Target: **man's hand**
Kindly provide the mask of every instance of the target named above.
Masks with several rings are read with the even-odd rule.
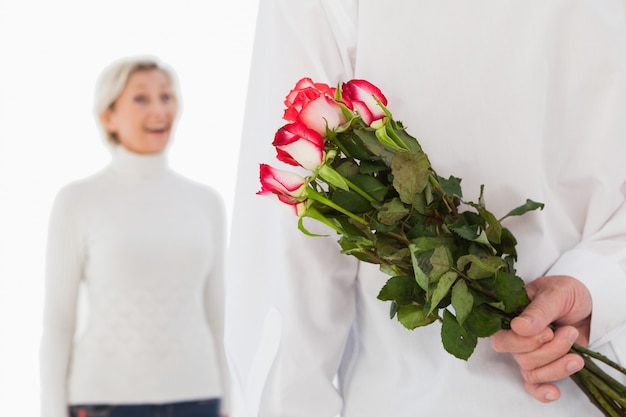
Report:
[[[574,342],[584,346],[588,345],[592,305],[591,294],[580,281],[568,276],[546,276],[537,279],[526,286],[531,302],[521,315],[511,321],[511,330],[501,331],[491,337],[492,347],[498,352],[510,352],[520,367],[521,373],[525,381],[525,390],[536,399],[543,402],[556,401],[560,396],[560,390],[552,382],[565,378],[580,370],[583,366],[583,359],[578,355],[568,353]],[[551,323],[556,327],[554,332],[550,327]]]

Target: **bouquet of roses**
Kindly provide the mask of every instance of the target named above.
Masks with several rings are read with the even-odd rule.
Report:
[[[336,88],[303,77],[287,96],[284,117],[289,123],[278,129],[273,141],[279,161],[304,168],[308,175],[277,169],[265,164],[260,165],[261,194],[273,197],[290,206],[299,218],[298,227],[303,233],[314,236],[304,227],[303,218],[309,217],[321,222],[337,232],[342,253],[353,256],[362,261],[380,265],[380,270],[391,276],[378,295],[378,299],[391,302],[390,316],[412,330],[440,320],[442,346],[454,356],[466,360],[470,357],[480,337],[489,337],[499,330],[509,328],[510,323],[529,303],[523,280],[516,275],[516,238],[501,222],[508,217],[543,208],[543,204],[529,200],[499,219],[485,207],[482,188],[477,202],[463,200],[460,177],[439,177],[418,142],[388,110],[386,98],[378,88],[365,80],[351,80]],[[583,356],[586,366],[572,377],[593,403],[607,416],[626,416],[626,388],[600,368],[593,358],[626,375],[626,370],[608,359],[577,344],[571,350]]]

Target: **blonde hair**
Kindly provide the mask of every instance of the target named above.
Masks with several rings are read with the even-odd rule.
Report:
[[[118,145],[119,141],[115,134],[108,131],[102,120],[104,114],[112,109],[117,99],[120,95],[125,87],[131,75],[139,71],[158,70],[162,72],[168,80],[175,96],[177,100],[180,100],[176,76],[173,70],[155,57],[145,56],[138,56],[124,58],[117,60],[104,69],[99,78],[96,85],[94,101],[94,111],[98,125],[108,143],[112,145]]]

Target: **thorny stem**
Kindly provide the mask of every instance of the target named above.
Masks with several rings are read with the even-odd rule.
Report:
[[[600,389],[589,381],[588,376],[588,371],[582,370],[570,377],[578,386],[588,398],[592,404],[598,408],[606,417],[622,417],[625,415],[620,412],[600,390]]]
[[[576,353],[587,355],[602,362],[606,364],[625,375],[626,375],[626,368],[615,362],[611,360],[605,356],[597,352],[588,349],[580,345],[574,344],[571,349]],[[626,394],[626,387],[623,387],[622,392]]]
[[[367,221],[338,205],[333,202],[312,188],[310,186],[307,190],[307,197],[312,200],[317,201],[340,212],[345,215],[358,222],[365,225],[369,225]]]

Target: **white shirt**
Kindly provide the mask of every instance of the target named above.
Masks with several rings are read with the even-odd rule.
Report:
[[[60,191],[55,201],[50,223],[46,272],[46,303],[41,355],[42,385],[42,417],[68,417],[67,404],[119,404],[160,403],[222,397],[228,384],[223,346],[223,260],[225,248],[225,219],[222,198],[208,187],[189,181],[168,169],[165,154],[147,156],[134,154],[120,146],[115,150],[113,163],[101,172],[85,180],[74,182]],[[85,282],[88,295],[89,312],[85,330],[74,339],[77,308],[77,296],[80,283]]]
[[[528,281],[545,274],[571,274],[587,284],[593,296],[592,346],[626,364],[626,300],[626,44],[625,3],[617,0],[558,0],[552,1],[460,0],[265,0],[260,3],[232,229],[229,280],[233,296],[228,300],[226,344],[253,416],[270,417],[413,417],[417,415],[536,416],[591,416],[600,414],[569,379],[559,382],[563,399],[551,404],[539,403],[524,392],[521,374],[510,355],[495,353],[484,338],[466,363],[444,352],[436,324],[409,332],[388,316],[389,305],[375,298],[387,278],[377,267],[340,254],[335,236],[314,239],[298,232],[295,217],[272,200],[259,197],[258,163],[267,163],[290,170],[276,161],[272,141],[275,131],[286,122],[281,120],[285,95],[302,76],[331,85],[354,78],[368,79],[385,93],[390,111],[418,138],[439,175],[461,177],[465,197],[475,202],[484,183],[486,206],[499,217],[529,198],[545,203],[545,210],[505,221],[518,240],[518,273]],[[273,343],[277,346],[264,386],[262,350],[270,351]],[[279,329],[263,332],[267,317],[278,317]],[[338,389],[332,382],[338,374]]]

